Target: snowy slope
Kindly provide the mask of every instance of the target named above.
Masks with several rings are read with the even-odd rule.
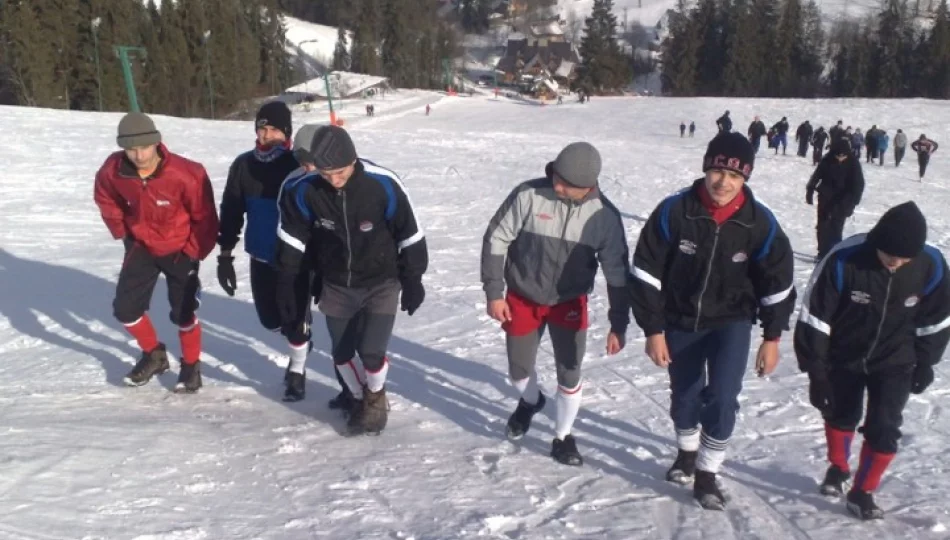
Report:
[[[478,278],[480,240],[488,219],[509,190],[521,180],[537,176],[564,143],[583,138],[597,144],[604,156],[603,190],[624,213],[631,247],[645,217],[662,197],[697,178],[704,146],[716,119],[727,107],[741,129],[757,113],[769,123],[788,113],[793,126],[805,118],[826,126],[838,118],[857,126],[903,127],[912,137],[923,131],[939,142],[950,141],[950,113],[944,103],[924,101],[815,101],[595,98],[591,104],[555,106],[411,93],[383,101],[377,118],[346,117],[361,154],[402,173],[427,233],[431,256],[427,301],[414,317],[400,315],[391,345],[390,425],[381,437],[341,438],[342,420],[324,407],[335,391],[321,318],[317,314],[307,400],[290,405],[280,402],[283,348],[278,338],[260,328],[250,301],[246,256],[238,257],[239,289],[234,299],[223,295],[216,282],[213,258],[202,266],[205,388],[195,397],[169,394],[174,372],[138,390],[120,387],[121,376],[133,365],[134,346],[111,316],[111,300],[122,252],[99,219],[91,197],[93,174],[114,145],[116,115],[0,107],[0,125],[30,138],[7,138],[0,150],[0,404],[3,432],[0,438],[0,538],[259,539],[639,538],[782,539],[947,539],[949,486],[945,453],[950,437],[950,419],[943,407],[950,392],[950,367],[942,363],[934,387],[907,405],[903,446],[878,500],[889,513],[884,523],[862,524],[847,516],[841,503],[817,496],[816,480],[824,470],[821,419],[807,404],[805,377],[797,373],[789,339],[782,340],[783,363],[769,380],[747,377],[740,420],[723,476],[733,502],[726,513],[704,513],[695,506],[688,491],[660,479],[674,454],[666,378],[642,353],[643,335],[632,327],[624,353],[605,358],[606,298],[600,279],[591,300],[592,324],[586,361],[584,406],[575,429],[586,463],[578,470],[557,465],[548,457],[553,425],[553,406],[539,415],[530,434],[518,445],[504,440],[504,424],[517,399],[507,382],[503,336],[487,316]],[[866,197],[845,233],[866,229],[891,204],[913,197],[929,217],[931,240],[946,251],[950,237],[948,159],[937,152],[927,183],[917,183],[913,159],[902,169],[866,167]],[[802,201],[810,167],[802,159],[762,154],[750,184],[781,220],[797,252],[814,253],[814,209]],[[252,124],[158,118],[157,122],[169,147],[206,164],[219,198],[231,159],[251,147]],[[179,350],[160,282],[151,314],[171,353]],[[538,358],[544,391],[555,388],[550,345],[545,341]],[[679,120],[697,120],[698,139],[679,139]],[[52,155],[34,143],[54,136],[63,142]],[[295,124],[326,118],[321,110],[295,116]],[[803,287],[812,265],[797,262],[797,283]],[[424,102],[434,102],[432,117],[424,117]]]
[[[338,38],[338,28],[308,22],[284,14],[283,18],[286,32],[287,46],[289,54],[296,59],[297,65],[301,64],[306,67],[308,76],[314,76],[322,74],[328,66],[332,65],[334,53]],[[352,42],[348,40],[347,47],[349,48]]]
[[[678,0],[614,0],[614,11],[622,24],[625,14],[629,22],[637,21],[644,25],[653,26],[661,19],[668,9],[675,9]],[[879,12],[882,4],[881,0],[816,0],[824,18],[829,21],[842,17],[861,18],[867,15]],[[589,14],[593,5],[593,0],[559,0],[558,5],[562,18],[566,19],[569,12],[573,10],[580,16],[585,17]],[[921,0],[921,7],[922,13],[932,3],[934,10],[940,2],[935,0]]]

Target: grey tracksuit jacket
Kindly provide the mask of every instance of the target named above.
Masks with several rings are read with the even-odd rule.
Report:
[[[602,265],[607,284],[611,330],[623,335],[629,322],[629,304],[626,287],[630,275],[628,249],[620,213],[596,187],[583,201],[575,202],[558,199],[549,176],[525,182],[514,189],[492,218],[484,236],[481,263],[481,278],[488,301],[503,299],[506,283],[509,290],[539,305],[555,305],[592,292],[597,267]]]

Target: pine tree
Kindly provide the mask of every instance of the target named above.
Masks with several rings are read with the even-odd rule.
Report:
[[[334,70],[349,71],[351,64],[351,60],[350,53],[348,49],[348,42],[345,28],[341,24],[338,28],[337,42],[335,47],[332,67]]]
[[[55,83],[53,68],[55,64],[55,46],[48,40],[37,40],[36,36],[43,35],[38,16],[30,0],[9,0],[4,4],[7,38],[12,78],[16,86],[20,101],[31,106],[53,106],[56,100]]]
[[[663,76],[664,89],[675,96],[691,96],[696,95],[697,89],[696,82],[697,74],[699,42],[694,31],[691,15],[686,6],[686,0],[678,0],[677,9],[670,14],[668,35],[662,44]]]
[[[694,31],[698,32],[700,37],[699,60],[699,68],[697,80],[699,92],[703,95],[718,95],[721,77],[724,66],[723,45],[721,40],[722,28],[722,23],[717,5],[717,0],[700,0],[692,15],[694,27]]]
[[[617,19],[613,12],[613,0],[595,0],[591,14],[585,21],[585,35],[581,42],[580,51],[582,62],[577,83],[578,87],[589,93],[599,93],[615,91],[626,85],[632,76],[628,59],[621,50],[616,38]]]
[[[903,74],[901,69],[899,53],[902,49],[902,31],[904,16],[903,10],[898,0],[888,0],[885,9],[879,16],[875,60],[879,70],[877,96],[889,98],[897,97],[903,94]]]
[[[950,11],[947,0],[942,0],[935,13],[934,24],[927,44],[926,65],[927,78],[929,82],[927,93],[930,98],[946,99],[950,98]]]
[[[751,12],[748,0],[735,0],[727,14],[729,19],[735,23],[734,30],[729,33],[724,49],[727,60],[722,76],[722,89],[726,95],[735,96],[757,96],[761,93],[763,65],[761,63],[761,51],[756,48],[755,37],[758,30],[758,25]]]
[[[352,71],[374,75],[380,75],[382,71],[379,52],[380,40],[380,31],[379,10],[381,0],[360,0],[353,8],[357,14],[354,23],[351,51]]]

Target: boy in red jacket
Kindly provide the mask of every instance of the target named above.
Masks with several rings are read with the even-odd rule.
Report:
[[[114,238],[123,240],[125,256],[119,276],[113,306],[115,316],[138,342],[143,355],[123,380],[130,386],[143,386],[155,375],[164,373],[169,367],[165,345],[159,341],[147,313],[155,285],[160,273],[166,277],[172,322],[178,326],[181,345],[181,368],[175,392],[194,393],[202,386],[199,365],[201,346],[201,329],[195,313],[200,303],[199,263],[214,249],[219,225],[211,183],[203,166],[167,151],[152,120],[143,113],[129,113],[119,122],[117,143],[123,150],[110,155],[96,175],[94,197],[104,221]]]

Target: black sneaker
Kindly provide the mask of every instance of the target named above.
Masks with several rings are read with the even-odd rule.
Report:
[[[178,380],[174,388],[174,393],[196,393],[202,386],[202,380],[200,372],[200,361],[193,364],[187,364],[182,360]]]
[[[679,449],[677,456],[673,464],[666,474],[666,480],[678,484],[685,485],[693,481],[696,469],[696,462],[699,451],[688,451]]]
[[[849,472],[844,471],[835,465],[830,465],[819,488],[820,493],[827,496],[832,496],[839,497],[845,493],[845,483],[849,481],[851,476]]]
[[[364,399],[357,399],[354,397],[349,410],[344,414],[347,414],[347,430],[346,435],[349,436],[363,435]]]
[[[582,466],[583,460],[577,448],[575,438],[569,434],[563,440],[555,438],[552,443],[552,447],[550,455],[558,462],[566,465],[575,466]]]
[[[726,503],[726,499],[721,490],[717,482],[716,474],[701,470],[696,470],[694,484],[694,497],[704,509],[720,511],[724,510]]]
[[[876,520],[884,518],[883,510],[875,504],[872,494],[858,489],[853,489],[847,493],[847,507],[850,512],[857,517],[863,520]]]
[[[162,374],[169,369],[169,364],[165,345],[160,343],[156,348],[149,352],[143,352],[141,357],[134,367],[123,379],[124,383],[129,386],[141,386],[146,384],[153,376]]]
[[[335,397],[329,400],[328,407],[335,410],[340,410],[345,414],[349,414],[356,401],[348,387],[344,387]]]
[[[509,419],[507,425],[507,436],[509,440],[519,440],[528,432],[533,416],[545,406],[546,400],[545,396],[539,392],[539,397],[536,404],[529,404],[520,398],[516,409]]]
[[[288,402],[294,402],[302,400],[305,398],[305,374],[301,373],[291,372],[288,367],[288,370],[285,375],[285,392],[283,397],[283,401]]]

